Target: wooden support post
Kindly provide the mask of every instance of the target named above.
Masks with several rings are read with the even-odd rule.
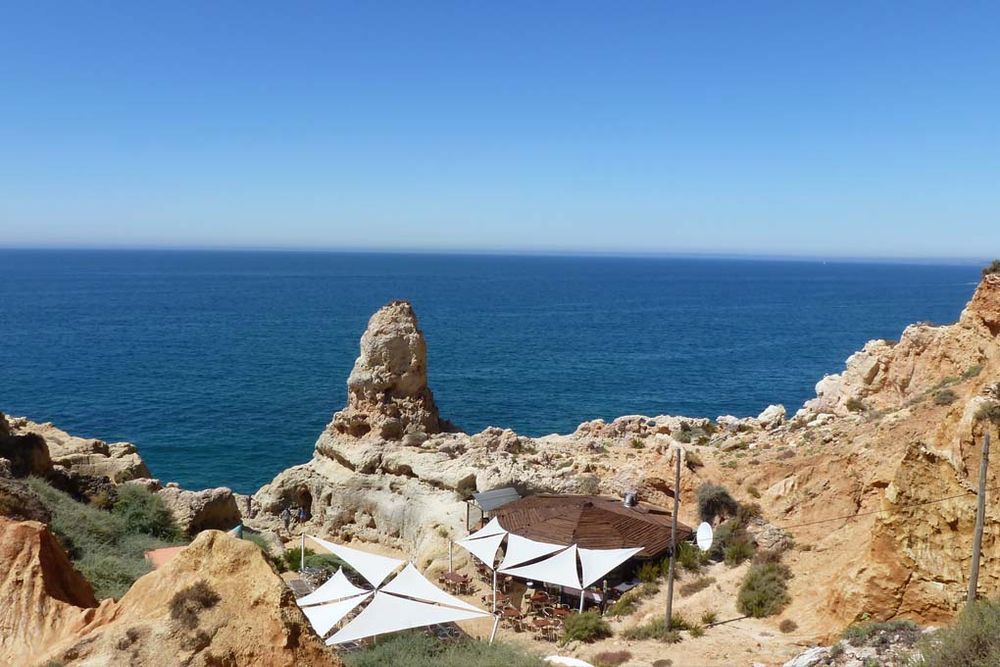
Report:
[[[984,528],[986,499],[986,485],[988,466],[990,439],[990,434],[986,433],[984,437],[980,468],[977,501],[977,510],[969,584],[967,599],[967,604],[971,604],[976,600],[977,594],[982,538]]]
[[[305,565],[305,536],[304,531],[301,535],[300,554],[301,558],[300,563],[300,573],[304,569]]]
[[[678,447],[675,451],[675,468],[673,512],[672,516],[671,527],[670,557],[668,571],[668,586],[665,625],[668,631],[671,629],[673,589],[674,585],[675,556],[676,552],[676,539],[679,505],[681,462],[682,450]]]

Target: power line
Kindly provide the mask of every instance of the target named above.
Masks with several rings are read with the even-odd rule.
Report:
[[[786,529],[797,528],[829,522],[849,520],[864,516],[886,512],[896,511],[903,509],[937,503],[959,498],[969,495],[976,495],[975,491],[970,490],[961,494],[903,505],[890,509],[874,510],[836,517],[797,524],[784,525],[772,524],[779,528]],[[1000,489],[999,486],[989,491]]]

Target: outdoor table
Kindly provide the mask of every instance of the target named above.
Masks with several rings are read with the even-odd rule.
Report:
[[[552,610],[552,615],[556,618],[562,619],[567,617],[573,612],[566,608],[557,607]]]

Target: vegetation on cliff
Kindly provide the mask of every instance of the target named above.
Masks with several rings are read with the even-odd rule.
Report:
[[[921,658],[915,661],[916,667],[994,667],[1000,663],[1000,601],[980,600],[968,606],[962,611],[953,624],[934,633],[926,640],[921,648]]]
[[[990,264],[983,268],[982,273],[983,277],[993,274],[1000,274],[1000,259],[994,259]]]
[[[102,509],[94,505],[76,501],[69,495],[52,487],[40,478],[30,478],[28,484],[51,515],[51,528],[79,571],[91,584],[98,599],[122,596],[136,579],[150,571],[150,565],[144,556],[144,551],[181,544],[180,532],[160,498],[143,488],[129,485],[120,487],[114,502],[109,509]]]
[[[542,667],[546,664],[538,657],[512,645],[499,642],[493,644],[469,639],[446,643],[420,632],[407,632],[396,634],[366,650],[344,654],[342,658],[347,667],[381,667],[388,664],[397,667],[466,667],[473,664],[479,667]]]

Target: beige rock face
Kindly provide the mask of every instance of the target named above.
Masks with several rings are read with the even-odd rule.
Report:
[[[77,437],[71,435],[49,423],[39,424],[23,418],[10,418],[11,432],[16,435],[32,435],[42,438],[47,446],[52,464],[62,466],[76,474],[98,478],[107,477],[113,482],[118,483],[131,479],[150,476],[149,471],[139,455],[135,446],[130,443],[106,443],[100,440]]]
[[[90,586],[75,570],[56,540],[43,524],[33,521],[17,522],[0,517],[0,664],[23,665],[32,664],[53,644],[62,638],[83,628],[97,612],[98,604]]]
[[[38,524],[25,523],[6,528],[23,534],[3,534],[1,557],[6,557],[8,546],[14,553],[15,570],[1,569],[11,573],[4,583],[4,600],[14,599],[14,605],[0,605],[0,622],[17,634],[0,633],[0,661],[11,660],[10,665],[53,662],[86,666],[265,665],[306,665],[329,666],[342,664],[311,630],[288,589],[257,546],[216,531],[206,531],[162,568],[140,578],[118,602],[106,600],[98,608],[88,585],[80,579],[45,529]],[[175,596],[201,581],[217,596],[217,602],[203,609],[196,605],[193,621],[189,624],[172,612]]]
[[[437,408],[427,382],[426,344],[411,305],[404,301],[395,301],[385,306],[373,315],[361,340],[360,353],[348,380],[348,405],[335,416],[330,426],[338,434],[354,437],[374,437],[387,440],[399,440],[408,434],[431,435],[442,430]]]
[[[45,476],[51,471],[52,461],[44,439],[36,434],[29,432],[25,432],[18,427],[20,420],[13,418],[13,425],[4,414],[0,412],[0,457],[7,461],[6,468],[13,477],[25,477],[30,475]]]
[[[157,491],[157,495],[162,499],[180,528],[191,535],[207,529],[229,530],[240,522],[240,515],[233,492],[229,488],[221,487],[196,491],[183,490],[177,487],[168,486]]]

